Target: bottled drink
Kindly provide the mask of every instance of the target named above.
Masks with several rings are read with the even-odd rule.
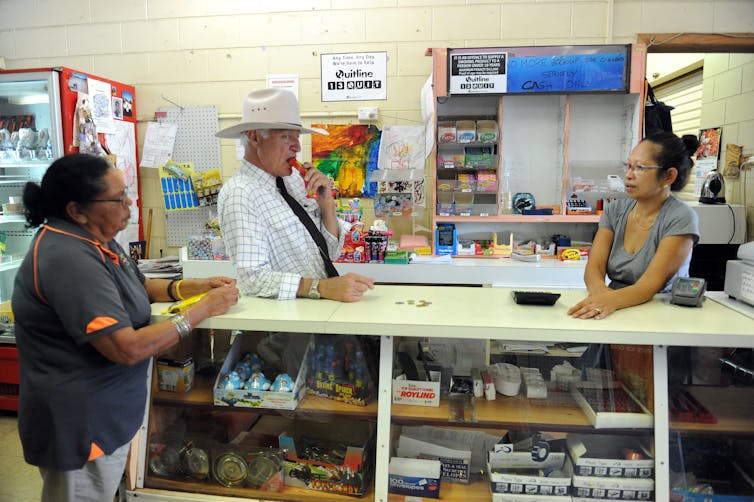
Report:
[[[503,174],[501,178],[500,188],[501,192],[501,214],[512,214],[512,196],[510,178],[510,173],[506,171]]]

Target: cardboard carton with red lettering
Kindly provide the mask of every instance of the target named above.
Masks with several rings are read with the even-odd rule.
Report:
[[[403,404],[433,407],[439,407],[440,401],[440,381],[428,381],[408,380],[405,375],[401,375],[392,380],[392,391],[393,395],[392,402],[395,404]]]

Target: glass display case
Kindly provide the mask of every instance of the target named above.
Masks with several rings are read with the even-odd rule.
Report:
[[[160,377],[154,376],[148,421],[138,441],[138,464],[129,483],[129,500],[210,500],[217,495],[266,500],[348,500],[348,495],[381,502],[401,502],[413,496],[453,501],[546,500],[668,500],[673,490],[699,488],[730,497],[711,500],[750,500],[752,414],[749,387],[731,379],[750,378],[749,351],[710,348],[712,343],[751,348],[754,320],[710,299],[700,309],[671,305],[663,294],[643,305],[620,311],[599,322],[572,319],[564,312],[583,297],[582,291],[561,290],[553,307],[516,305],[508,288],[388,286],[380,285],[355,304],[303,299],[291,302],[243,297],[232,312],[206,320],[188,345],[172,355],[180,367],[191,354],[197,370],[193,388],[187,393],[159,389]],[[258,353],[269,333],[287,332],[305,354],[292,380],[307,388],[271,410],[262,397],[217,387],[248,351]],[[341,379],[348,372],[326,370],[330,363],[343,364],[354,350],[313,352],[311,341],[316,339],[371,340],[368,358],[376,395],[363,405],[327,398],[327,389],[342,389],[341,396],[357,396]],[[283,472],[283,487],[249,482],[250,465],[259,456],[276,473],[281,458],[298,466]],[[694,398],[718,419],[714,424],[677,416],[678,402],[691,403]],[[190,467],[173,467],[195,455],[211,466],[202,479],[192,478]],[[226,477],[212,475],[212,469],[227,469],[245,481],[228,486]],[[337,468],[345,450],[362,460],[347,469]],[[735,462],[727,482],[717,474],[722,460]],[[154,320],[164,319],[164,305],[153,306]],[[690,348],[677,351],[665,344],[682,341]],[[719,458],[708,461],[704,453],[714,451]],[[273,365],[268,380],[280,369]],[[678,388],[687,393],[679,402]]]
[[[378,348],[373,337],[328,336],[287,333],[246,332],[227,330],[198,330],[192,338],[157,359],[152,380],[152,401],[147,434],[147,456],[143,481],[144,488],[272,500],[323,501],[334,495],[374,497],[374,443],[377,413],[375,389],[376,369],[379,359]]]
[[[754,405],[754,356],[750,346],[735,348],[707,347],[670,347],[668,351],[670,424],[669,437],[671,500],[685,501],[754,501]]]

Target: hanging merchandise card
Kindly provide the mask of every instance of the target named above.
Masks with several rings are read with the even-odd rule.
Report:
[[[196,209],[199,205],[192,177],[194,176],[193,163],[177,163],[171,160],[159,168],[160,179],[163,196],[165,211],[170,212],[180,210]]]
[[[166,123],[148,122],[146,130],[140,167],[149,167],[156,168],[162,166],[171,159],[177,132],[177,124],[173,123]]]

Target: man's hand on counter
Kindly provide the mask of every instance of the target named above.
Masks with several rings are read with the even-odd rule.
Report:
[[[355,302],[360,300],[366,291],[374,288],[375,279],[363,276],[353,273],[349,273],[342,276],[324,279],[321,279],[319,283],[319,291],[322,298],[330,299],[343,302]]]

